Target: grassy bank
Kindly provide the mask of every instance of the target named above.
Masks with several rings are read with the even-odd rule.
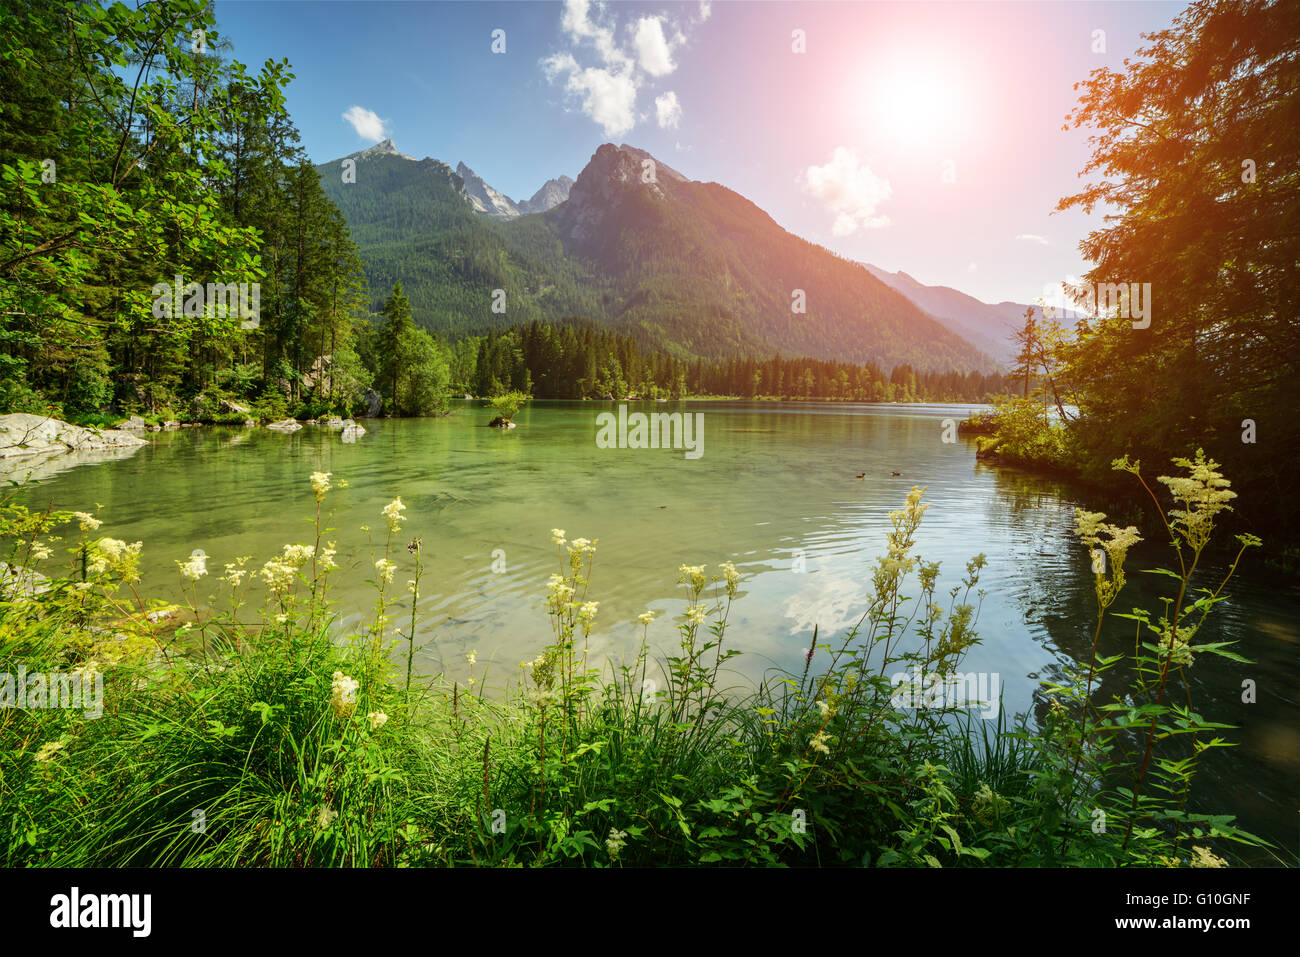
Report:
[[[1167,518],[1180,547],[1172,619],[1142,618],[1132,656],[1094,657],[1043,690],[1050,707],[1036,732],[978,719],[955,694],[964,656],[977,641],[983,555],[972,558],[956,586],[939,589],[939,566],[915,554],[913,541],[927,507],[918,488],[892,516],[884,553],[868,567],[863,617],[847,634],[814,637],[801,669],[736,693],[725,688],[734,647],[728,619],[745,586],[735,567],[679,566],[678,646],[597,668],[588,661],[588,637],[599,615],[595,542],[553,531],[558,567],[544,591],[554,639],[505,684],[486,692],[473,654],[467,684],[415,674],[419,604],[395,621],[396,590],[424,595],[430,572],[419,540],[405,541],[400,498],[382,510],[383,538],[372,545],[376,607],[368,627],[345,635],[331,624],[335,547],[328,541],[330,474],[312,475],[316,535],[259,565],[234,557],[219,575],[201,552],[177,566],[190,606],[165,606],[138,593],[140,544],[104,536],[101,517],[85,513],[33,513],[9,501],[0,513],[9,554],[0,617],[0,671],[102,677],[102,717],[36,700],[0,710],[0,801],[8,866],[867,865],[889,866],[1222,865],[1258,842],[1222,816],[1190,813],[1187,803],[1198,759],[1226,741],[1185,702],[1185,673],[1201,655],[1233,653],[1192,639],[1227,583],[1204,595],[1196,590],[1198,557],[1231,493],[1210,463],[1198,458],[1166,482],[1178,506]],[[1080,511],[1076,532],[1094,558],[1099,630],[1124,581],[1122,564],[1137,534]],[[1095,700],[1102,674],[1118,667],[1131,675],[1125,699]]]

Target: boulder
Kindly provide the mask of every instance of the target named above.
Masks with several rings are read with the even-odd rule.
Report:
[[[322,424],[329,428],[336,430],[340,430],[346,427],[346,424],[353,420],[344,420],[337,416],[332,416],[324,422]]]
[[[251,411],[250,407],[240,404],[228,399],[221,399],[220,406],[222,411],[231,413],[246,414]]]
[[[372,418],[377,417],[382,409],[383,403],[382,397],[372,389],[368,388],[363,396],[367,407],[365,417]]]
[[[148,428],[147,424],[143,418],[137,415],[133,415],[117,425],[117,429],[122,430],[126,430],[134,432],[137,431],[143,432]]]
[[[287,433],[295,432],[303,428],[301,424],[292,418],[288,418],[267,425],[266,428],[275,431]]]
[[[49,591],[48,577],[37,571],[7,562],[0,562],[0,597],[7,601],[13,601],[23,598],[31,598]]]
[[[36,455],[132,448],[147,444],[142,438],[127,431],[115,429],[109,430],[87,429],[45,416],[26,413],[14,413],[0,416],[0,459]]]
[[[488,427],[504,429],[513,429],[517,427],[515,423],[500,416],[498,416],[491,421],[488,425]]]
[[[347,424],[343,429],[341,433],[341,441],[348,443],[355,442],[357,438],[367,433],[366,430],[361,426],[351,420],[347,420]]]

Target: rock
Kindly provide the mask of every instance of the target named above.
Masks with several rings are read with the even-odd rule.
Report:
[[[0,598],[11,601],[21,598],[30,598],[49,591],[48,577],[32,569],[28,569],[5,562],[0,562]]]
[[[304,390],[309,392],[314,391],[325,393],[330,391],[331,383],[332,355],[322,355],[313,360],[311,367],[301,375],[301,379]]]
[[[180,422],[175,420],[167,420],[162,423],[161,428],[164,430],[176,430],[182,427],[181,426]]]
[[[470,394],[469,393],[465,393],[463,397],[466,400],[473,400],[474,397]]]
[[[251,411],[250,407],[245,406],[228,399],[224,399],[220,401],[220,406],[223,411],[231,413],[246,414]]]
[[[137,447],[147,444],[142,438],[124,430],[103,430],[82,428],[53,418],[27,413],[13,413],[0,417],[0,459],[34,455],[71,452],[86,452]]]
[[[318,420],[314,418],[309,418],[302,423],[305,425],[314,426],[320,424]]]
[[[322,424],[331,429],[338,430],[345,428],[345,426],[353,420],[344,420],[336,416],[332,416]]]
[[[355,442],[358,437],[366,434],[366,430],[361,426],[348,419],[348,423],[343,429],[341,435],[341,441],[348,443]]]
[[[372,389],[368,388],[363,396],[367,406],[365,417],[372,418],[377,417],[382,409],[383,403],[382,397]]]
[[[118,430],[139,431],[144,431],[148,428],[147,424],[143,418],[137,415],[133,415],[117,425]]]
[[[498,416],[491,421],[487,427],[506,429],[513,429],[517,427],[515,423],[500,416]]]
[[[300,430],[303,426],[291,417],[280,421],[268,424],[266,428],[270,430],[287,433],[291,433]]]

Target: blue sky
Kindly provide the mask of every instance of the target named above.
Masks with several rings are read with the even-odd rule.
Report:
[[[1058,199],[1082,186],[1077,175],[1088,158],[1087,132],[1060,129],[1077,95],[1070,87],[1098,66],[1118,67],[1141,44],[1139,33],[1166,28],[1184,7],[1182,3],[873,3],[696,2],[642,3],[217,0],[218,26],[234,45],[233,57],[255,68],[268,58],[288,58],[296,78],[288,89],[288,106],[313,161],[331,160],[390,136],[403,153],[465,163],[514,200],[528,199],[549,177],[578,174],[601,142],[627,143],[646,149],[691,178],[722,183],[757,203],[785,228],[847,257],[910,273],[923,282],[951,285],[987,301],[1034,299],[1045,286],[1085,271],[1076,244],[1101,220],[1075,211],[1049,216]],[[494,30],[504,30],[505,53],[492,52]]]

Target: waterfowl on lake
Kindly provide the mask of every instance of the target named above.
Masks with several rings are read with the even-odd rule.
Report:
[[[900,477],[901,473],[897,471],[894,471],[891,473],[893,477]]]
[[[855,475],[857,479],[864,479],[866,473],[865,472],[863,473]]]

